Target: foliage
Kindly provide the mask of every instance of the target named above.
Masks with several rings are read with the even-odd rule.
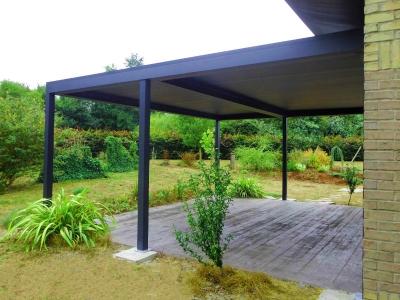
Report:
[[[354,192],[357,186],[358,185],[362,183],[362,181],[359,177],[360,172],[358,168],[352,165],[347,165],[344,169],[342,176],[346,183],[347,183],[349,190],[349,196],[348,205],[350,205],[352,195]]]
[[[61,97],[56,103],[56,109],[61,119],[58,126],[65,128],[67,127],[89,129],[127,130],[133,130],[138,124],[138,113],[137,108],[118,105],[114,104],[98,102],[89,100],[76,99],[65,97]]]
[[[207,155],[212,159],[215,157],[215,149],[214,138],[214,134],[213,130],[209,129],[207,129],[203,134],[201,139],[200,142],[202,148]]]
[[[106,160],[107,170],[111,172],[124,172],[132,170],[136,168],[138,163],[137,150],[136,143],[132,143],[129,152],[124,146],[121,139],[113,136],[109,136],[105,139],[106,149]]]
[[[303,158],[305,163],[308,168],[312,168],[317,170],[326,166],[330,167],[331,163],[331,159],[329,155],[323,150],[318,147],[315,150],[309,149],[303,152]]]
[[[40,249],[38,250],[46,249],[48,245],[52,242],[60,240],[66,245],[73,248],[81,244],[91,247],[95,245],[96,239],[109,233],[109,226],[102,211],[103,207],[87,198],[85,190],[68,198],[62,190],[54,199],[50,206],[44,199],[35,202],[17,213],[10,222],[6,236],[7,239],[14,239],[24,244],[27,250]]]
[[[243,168],[253,171],[270,171],[276,169],[280,164],[280,155],[278,152],[268,151],[264,151],[259,149],[253,148],[248,148],[242,147],[235,150],[236,155]]]
[[[5,190],[15,179],[26,171],[37,166],[42,162],[43,156],[43,140],[44,118],[42,93],[37,90],[32,91],[21,85],[3,80],[0,84],[0,182],[0,192]]]
[[[177,241],[184,251],[202,263],[207,263],[205,256],[216,266],[221,267],[223,263],[222,259],[225,251],[232,237],[230,236],[222,237],[226,215],[232,199],[229,194],[228,189],[231,179],[229,171],[221,168],[214,162],[208,166],[203,162],[199,163],[201,172],[197,175],[193,175],[190,180],[190,187],[194,195],[194,202],[190,204],[186,202],[184,208],[185,212],[187,213],[188,231],[181,231],[175,230]]]
[[[331,167],[332,167],[335,161],[339,159],[341,162],[341,171],[343,170],[344,166],[344,157],[343,152],[341,148],[337,146],[333,146],[330,153],[331,157]]]
[[[189,167],[193,167],[195,163],[197,158],[197,154],[192,152],[185,152],[181,154],[181,159],[184,164]]]
[[[137,184],[135,184],[131,189],[128,195],[116,196],[109,197],[102,199],[102,203],[105,207],[105,211],[109,212],[111,214],[116,214],[131,211],[137,208],[138,188]]]
[[[246,177],[242,175],[243,176],[241,176],[235,180],[233,180],[229,187],[229,193],[231,197],[236,198],[262,198],[266,195],[265,194],[261,186],[255,179],[250,177]]]
[[[204,132],[208,129],[212,128],[212,124],[211,120],[204,119],[185,116],[177,115],[175,120],[177,128],[176,129],[182,139],[183,144],[194,149],[200,149],[200,141]]]
[[[304,172],[306,169],[307,168],[305,164],[291,160],[289,160],[287,164],[288,171],[293,172]]]
[[[53,178],[54,182],[76,179],[84,179],[105,178],[106,176],[105,172],[99,160],[95,158],[93,158],[89,147],[79,145],[75,145],[68,148],[59,150],[56,154],[54,161],[54,167]],[[39,181],[42,181],[42,173],[39,178]]]

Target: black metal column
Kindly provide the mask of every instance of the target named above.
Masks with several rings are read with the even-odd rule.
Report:
[[[138,182],[138,216],[137,249],[141,251],[145,251],[148,250],[149,212],[149,169],[150,147],[150,80],[140,80],[139,103],[139,159]]]
[[[218,166],[219,166],[220,160],[220,149],[221,137],[220,126],[220,122],[221,121],[217,120],[215,122],[215,147],[214,145],[215,151],[215,161]]]
[[[287,150],[288,152],[287,143],[287,117],[283,115],[282,120],[282,200],[287,200],[287,184],[288,180],[287,173]]]
[[[53,167],[54,145],[54,125],[55,103],[55,95],[51,93],[46,92],[45,103],[45,125],[44,148],[44,157],[43,180],[43,198],[48,199],[52,199],[53,179]]]

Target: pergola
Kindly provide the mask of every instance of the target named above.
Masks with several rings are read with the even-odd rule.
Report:
[[[320,1],[287,1],[316,35],[313,37],[165,62],[128,69],[50,82],[46,86],[46,112],[44,180],[43,196],[49,200],[52,196],[55,96],[59,95],[139,107],[139,162],[138,185],[138,228],[137,249],[144,251],[148,249],[149,199],[150,111],[155,110],[211,119],[215,121],[215,147],[219,151],[220,139],[220,121],[254,118],[276,117],[282,119],[282,199],[287,200],[287,117],[303,116],[353,114],[363,112],[363,47],[362,16],[362,9],[363,1]]]

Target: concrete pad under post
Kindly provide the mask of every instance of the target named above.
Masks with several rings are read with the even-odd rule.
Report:
[[[145,262],[150,261],[156,257],[157,253],[157,252],[149,250],[143,251],[139,250],[135,247],[125,250],[124,250],[114,254],[113,257],[116,258],[127,260],[138,263],[142,263]]]

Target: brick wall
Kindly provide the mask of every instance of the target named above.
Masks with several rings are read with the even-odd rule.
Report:
[[[364,113],[365,122],[364,161],[364,252],[363,271],[364,299],[400,299],[400,0],[365,0],[364,55],[365,88]]]

